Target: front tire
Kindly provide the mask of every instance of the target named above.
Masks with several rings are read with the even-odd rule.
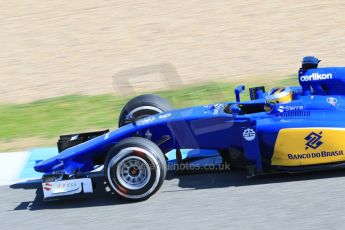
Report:
[[[130,137],[116,144],[109,152],[105,161],[104,173],[108,184],[111,190],[121,197],[130,200],[143,200],[147,199],[159,190],[159,189],[163,183],[166,176],[167,168],[166,162],[163,153],[156,144],[149,140],[139,137]]]

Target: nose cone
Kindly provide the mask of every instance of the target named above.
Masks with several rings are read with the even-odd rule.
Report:
[[[34,167],[34,170],[37,172],[45,173],[53,171],[52,168],[59,163],[57,159],[55,158],[57,157],[55,157],[42,161],[38,162]]]

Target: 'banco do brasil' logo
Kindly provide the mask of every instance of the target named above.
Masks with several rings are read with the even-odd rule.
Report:
[[[321,141],[322,137],[322,131],[318,133],[313,132],[309,134],[309,135],[305,137],[305,140],[307,140],[306,146],[306,150],[310,148],[316,149],[324,143]]]

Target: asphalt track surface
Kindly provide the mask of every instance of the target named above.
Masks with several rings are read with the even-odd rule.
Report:
[[[97,180],[98,189],[94,195],[67,200],[45,202],[41,201],[41,191],[36,189],[40,184],[34,183],[13,185],[9,187],[0,186],[0,229],[163,229],[289,229],[345,229],[345,223],[344,207],[345,203],[345,170],[332,171],[308,173],[293,175],[275,175],[246,179],[245,173],[241,171],[234,171],[218,173],[198,173],[190,175],[181,175],[174,173],[169,173],[168,177],[160,191],[148,200],[143,202],[128,202],[114,198],[110,193],[105,192],[102,179]]]

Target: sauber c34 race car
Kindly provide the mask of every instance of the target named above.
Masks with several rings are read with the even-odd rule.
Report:
[[[174,110],[167,100],[155,95],[143,95],[130,100],[124,107],[119,118],[119,128],[113,131],[104,131],[61,136],[58,145],[60,153],[56,156],[38,163],[34,167],[37,172],[43,172],[42,185],[45,199],[81,193],[93,193],[91,173],[101,165],[108,186],[115,194],[126,199],[137,200],[146,199],[158,191],[165,179],[167,168],[166,152],[175,151],[177,162],[181,162],[181,149],[217,150],[224,162],[228,162],[232,167],[242,167],[246,169],[248,176],[279,172],[300,172],[341,167],[345,167],[345,67],[318,68],[319,59],[309,56],[304,58],[298,74],[300,86],[288,87],[276,87],[265,93],[265,87],[250,88],[250,101],[240,101],[240,95],[245,89],[244,85],[235,88],[236,101]]]

